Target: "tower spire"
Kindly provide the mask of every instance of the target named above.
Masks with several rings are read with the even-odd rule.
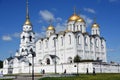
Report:
[[[26,20],[24,25],[32,25],[29,19],[29,13],[28,4],[28,0],[26,0]]]
[[[26,0],[26,19],[29,19],[29,12],[28,9],[29,11],[28,6],[28,0]]]

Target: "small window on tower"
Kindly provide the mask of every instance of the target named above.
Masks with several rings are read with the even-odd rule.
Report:
[[[29,37],[30,42],[32,42],[32,36]]]
[[[22,52],[24,52],[23,48],[21,51]]]
[[[25,36],[23,36],[23,41],[25,38]]]

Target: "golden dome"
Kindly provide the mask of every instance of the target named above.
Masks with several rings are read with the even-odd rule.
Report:
[[[25,25],[31,25],[31,23],[29,19],[27,18],[24,24]]]
[[[92,26],[92,28],[99,28],[99,25],[96,23],[95,22]]]
[[[85,22],[83,18],[80,17],[77,21],[78,22]]]
[[[69,21],[75,21],[79,19],[81,17],[79,16],[74,13],[68,20]]]
[[[49,26],[48,26],[47,30],[55,30],[55,28],[51,25]]]

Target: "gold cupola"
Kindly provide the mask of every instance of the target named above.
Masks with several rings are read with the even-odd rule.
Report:
[[[85,22],[83,18],[80,17],[77,21],[78,22]]]
[[[68,22],[71,21],[75,21],[79,19],[80,19],[80,15],[79,17],[75,12],[68,20]]]
[[[92,26],[92,28],[99,28],[99,25],[97,23],[93,23]]]
[[[71,21],[76,21],[81,18],[80,17],[80,16],[76,14],[75,9],[74,7],[74,14],[73,15],[69,17],[68,22]]]
[[[28,4],[28,0],[26,2],[26,20],[24,24],[25,25],[30,25],[31,26],[32,25],[30,21],[29,17]]]
[[[54,30],[55,32],[55,30],[54,26],[50,24],[47,29],[48,30]]]

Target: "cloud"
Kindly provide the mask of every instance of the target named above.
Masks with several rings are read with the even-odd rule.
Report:
[[[8,35],[4,35],[3,37],[2,35],[2,40],[5,41],[11,41],[12,39],[12,37]]]
[[[119,0],[117,0],[109,0],[109,2],[115,2]]]
[[[2,38],[3,41],[10,41],[14,39],[12,38],[20,38],[20,33],[16,32],[15,33],[7,35],[3,35]]]
[[[39,13],[40,16],[43,20],[39,20],[39,23],[42,23],[44,19],[45,21],[50,22],[48,21],[56,22],[61,22],[62,20],[62,18],[60,17],[55,17],[55,15],[51,12],[47,10],[41,10]]]
[[[36,31],[35,36],[36,40],[40,38],[46,37],[45,36],[45,31],[43,31],[39,33],[37,32]]]
[[[87,12],[95,14],[96,13],[94,9],[90,8],[84,8],[84,11],[88,11]]]
[[[46,27],[44,26],[42,26],[41,30],[44,31],[46,31]]]
[[[51,12],[47,10],[41,10],[39,13],[39,15],[43,18],[41,19],[44,19],[39,21],[42,22],[44,20],[48,22],[49,21],[51,20],[55,22],[55,26],[54,26],[56,30],[56,32],[62,31],[65,30],[66,27],[64,22],[62,18],[60,17],[55,17],[55,15]],[[39,37],[44,37],[42,36],[44,32],[45,35],[46,27],[44,26],[43,25],[41,30],[42,32],[41,33],[37,33],[36,36]],[[62,24],[62,22],[63,22],[63,23]]]
[[[39,14],[43,19],[43,20],[47,21],[47,22],[51,20],[54,21],[55,20],[54,16],[50,11],[46,10],[40,10]]]
[[[111,48],[106,50],[108,51],[106,52],[115,52],[116,50]]]
[[[85,15],[83,15],[81,14],[80,16],[85,19],[87,26],[91,25],[93,21],[93,20]]]
[[[62,20],[62,18],[58,17],[56,19],[57,22],[61,22]]]
[[[14,32],[16,33],[12,34],[13,37],[18,38],[20,37],[20,33]]]
[[[65,31],[66,29],[66,23],[60,24],[62,23],[57,23],[55,28],[57,33],[61,31]]]

